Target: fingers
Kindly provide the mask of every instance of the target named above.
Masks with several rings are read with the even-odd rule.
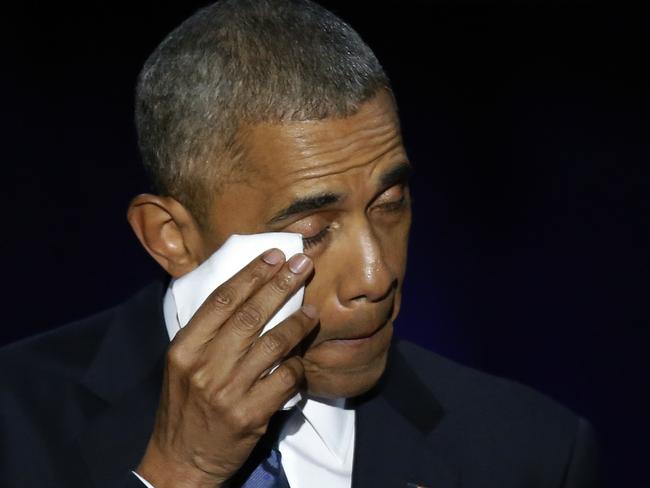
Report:
[[[282,408],[286,402],[302,388],[304,381],[304,367],[302,361],[299,357],[294,356],[282,362],[278,368],[269,375],[257,382],[250,392],[249,400],[252,405],[263,406],[264,410],[271,412],[275,412]]]
[[[177,343],[182,342],[186,346],[201,346],[210,341],[215,335],[217,331],[248,298],[265,284],[278,270],[285,261],[284,255],[279,249],[270,249],[253,260],[240,271],[213,291],[203,303],[186,326],[180,330],[175,341]]]
[[[265,372],[280,362],[305,339],[318,324],[318,314],[314,306],[306,305],[280,324],[264,334],[255,341],[246,354],[241,360],[238,377],[238,382],[247,389],[251,388]]]
[[[270,417],[304,384],[304,370],[301,358],[294,356],[285,359],[319,322],[314,307],[306,306],[260,337],[262,328],[305,281],[313,270],[313,264],[307,256],[299,254],[286,261],[279,250],[270,250],[252,261],[245,268],[215,290],[205,301],[187,325],[179,332],[168,350],[162,397],[152,440],[162,453],[163,465],[196,466],[199,459],[201,472],[211,475],[210,486],[218,486],[241,466],[264,431]],[[280,366],[269,375],[262,375],[276,364]]]
[[[312,260],[303,254],[296,254],[289,259],[280,270],[276,273],[249,298],[238,307],[218,332],[218,340],[209,345],[207,349],[215,348],[211,351],[205,351],[210,354],[234,354],[239,358],[249,349],[252,343],[256,340],[264,326],[291,296],[303,285],[313,268]]]

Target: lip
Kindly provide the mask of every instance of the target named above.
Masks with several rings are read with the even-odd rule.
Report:
[[[323,342],[333,346],[340,345],[350,347],[359,347],[373,341],[387,326],[391,320],[386,320],[378,326],[373,328],[371,331],[349,337],[336,337]]]
[[[377,327],[373,328],[370,332],[359,334],[349,337],[343,337],[333,338],[329,341],[336,342],[354,344],[369,340],[379,332],[387,323],[387,320]]]
[[[377,333],[373,334],[374,335],[359,338],[351,339],[333,339],[327,342],[333,345],[338,345],[350,347],[360,347],[371,341]]]
[[[382,324],[368,335],[361,336],[357,333],[355,338],[334,338],[323,341],[306,352],[305,357],[309,363],[317,365],[319,370],[336,371],[349,373],[354,371],[358,372],[366,370],[373,364],[377,364],[378,358],[385,356],[387,350],[390,345],[393,329],[393,322],[389,320]]]
[[[358,330],[361,328],[352,322],[341,328],[341,333],[327,339],[323,342],[338,343],[348,343],[350,344],[361,343],[376,336],[388,323],[393,321],[395,314],[394,307],[391,307],[372,327],[363,327],[363,330]]]

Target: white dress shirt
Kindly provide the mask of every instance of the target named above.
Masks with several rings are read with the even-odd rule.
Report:
[[[351,488],[355,430],[355,410],[345,408],[345,398],[331,401],[307,397],[295,407],[281,430],[279,440],[279,448],[282,458],[282,465],[291,488]],[[171,341],[180,329],[173,295],[168,287],[164,298],[163,307],[165,324]],[[135,472],[134,474],[149,488],[155,488]]]

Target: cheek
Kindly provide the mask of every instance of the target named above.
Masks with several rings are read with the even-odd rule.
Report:
[[[397,286],[394,303],[394,312],[393,319],[395,319],[400,309],[401,301],[402,289],[406,271],[408,248],[408,238],[409,234],[408,229],[404,230],[400,233],[393,233],[392,236],[389,254],[387,258],[391,263],[391,267],[394,271],[397,282]]]
[[[332,266],[328,264],[327,259],[323,257],[313,258],[314,264],[314,273],[310,280],[306,285],[304,299],[304,303],[313,305],[318,308],[321,319],[321,328],[323,323],[327,324],[331,322],[332,318],[332,311],[336,302],[336,273]]]
[[[315,272],[305,291],[305,302],[317,306],[321,312],[325,312],[330,306],[335,306],[336,300],[336,291],[340,280],[346,278],[349,271],[341,264],[346,262],[349,251],[342,243],[335,243],[333,249],[327,249],[321,254],[312,256]],[[411,221],[411,214],[409,210],[398,222],[388,225],[375,224],[374,233],[377,244],[381,250],[383,265],[387,267],[391,273],[398,281],[398,286],[401,287],[406,269],[409,236]]]
[[[376,226],[377,232],[380,237],[382,253],[388,267],[389,266],[399,281],[400,287],[406,270],[408,246],[411,222],[411,214],[409,210],[404,217],[391,226]]]
[[[308,283],[305,290],[304,303],[316,306],[319,312],[320,321],[318,332],[311,343],[311,348],[336,336],[350,319],[350,314],[341,307],[339,296],[337,291],[342,279],[341,275],[345,273],[346,268],[337,252],[323,253],[319,256],[313,258],[314,262],[314,273],[312,279]]]

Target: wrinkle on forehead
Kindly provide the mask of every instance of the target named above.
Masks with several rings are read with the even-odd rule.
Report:
[[[319,178],[361,172],[360,177],[369,178],[373,176],[376,167],[386,161],[408,160],[401,139],[400,126],[394,102],[389,94],[381,93],[362,105],[356,113],[348,117],[306,121],[264,122],[246,127],[245,134],[246,156],[250,169],[248,186],[258,190],[274,193],[298,186],[303,182],[309,185],[316,184]]]
[[[339,159],[341,155],[346,155],[361,150],[365,147],[371,147],[381,148],[392,141],[399,138],[399,131],[391,124],[383,124],[378,126],[363,127],[346,133],[339,131],[325,131],[321,133],[307,132],[304,127],[292,128],[287,129],[287,136],[292,137],[294,132],[297,133],[295,139],[296,143],[294,147],[296,155],[302,159],[320,158],[323,164],[330,164]]]
[[[297,122],[278,125],[263,125],[252,129],[253,143],[249,154],[256,165],[259,165],[268,176],[276,180],[287,178],[291,180],[315,177],[338,173],[369,164],[395,152],[399,152],[405,156],[398,122],[393,107],[380,107],[381,111],[376,107],[372,110],[361,111],[355,115],[345,119],[330,119],[322,121]]]
[[[376,162],[395,153],[398,154],[404,154],[401,143],[400,137],[393,137],[362,159],[356,160],[350,160],[346,154],[340,154],[334,155],[326,161],[321,160],[314,164],[310,164],[308,159],[304,160],[306,166],[287,173],[287,176],[294,180],[306,180],[319,178],[327,176],[333,176],[356,170],[367,168],[371,174],[373,170]]]

